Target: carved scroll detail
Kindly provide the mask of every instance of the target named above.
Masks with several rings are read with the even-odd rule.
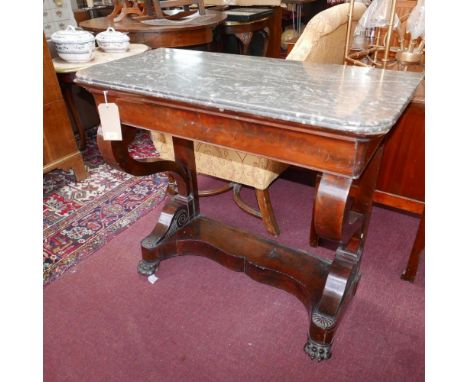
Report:
[[[184,226],[190,221],[190,217],[187,203],[176,196],[166,205],[161,213],[159,220],[152,232],[141,242],[142,247],[146,249],[153,249],[163,240],[172,236],[176,231]]]
[[[177,230],[181,228],[189,222],[189,215],[188,210],[185,206],[185,208],[180,208],[176,213],[174,216],[170,226],[165,236],[163,237],[166,238],[171,237]]]
[[[152,232],[141,241],[141,245],[143,254],[143,260],[140,261],[137,268],[139,273],[145,275],[151,275],[156,269],[159,264],[160,260],[155,257],[157,247],[162,241],[171,237],[176,232],[190,222],[192,217],[190,216],[187,199],[176,196],[166,205],[161,213],[159,220]]]
[[[336,323],[336,319],[334,317],[324,314],[320,312],[316,309],[314,309],[314,311],[312,315],[312,322],[319,327],[323,329],[328,329],[332,328],[335,324]]]

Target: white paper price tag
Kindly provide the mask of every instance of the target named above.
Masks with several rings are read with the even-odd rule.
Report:
[[[98,105],[98,111],[101,123],[103,136],[104,140],[122,141],[122,135],[120,119],[118,107],[115,103],[106,103]]]
[[[158,279],[158,277],[153,274],[148,277],[148,281],[152,284],[154,284]]]

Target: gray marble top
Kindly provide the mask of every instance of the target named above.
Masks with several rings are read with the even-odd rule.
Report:
[[[368,135],[386,133],[394,124],[407,105],[422,78],[422,74],[350,66],[314,64],[276,59],[175,49],[160,48],[134,56],[95,66],[77,72],[76,82],[96,86],[180,101],[226,110],[241,112],[309,125]]]

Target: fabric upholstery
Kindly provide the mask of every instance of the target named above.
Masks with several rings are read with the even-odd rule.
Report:
[[[250,186],[264,191],[288,166],[285,164],[243,152],[219,147],[197,141],[195,141],[194,146],[196,166],[199,173]],[[293,49],[287,58],[289,60],[307,61],[311,62],[343,64],[346,35],[348,4],[342,4],[326,10],[318,14],[310,21]],[[156,148],[162,159],[174,160],[172,137],[168,134],[152,132],[152,138]],[[366,8],[362,3],[355,3],[354,16],[358,20]]]
[[[349,8],[349,4],[340,4],[322,11],[310,20],[294,47],[288,56],[289,59],[325,64],[343,64]],[[355,3],[353,14],[353,22],[358,21],[366,9],[365,5],[361,3]]]
[[[262,190],[266,189],[279,174],[287,168],[286,164],[274,161],[258,156],[235,150],[227,149],[204,143],[195,140],[194,144],[195,158],[197,172],[257,188]],[[173,144],[171,135],[157,132],[152,132],[152,138],[156,148],[162,159],[174,160]]]

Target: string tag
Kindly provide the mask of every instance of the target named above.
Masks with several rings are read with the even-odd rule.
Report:
[[[122,135],[120,117],[118,107],[115,103],[108,103],[107,96],[107,91],[103,92],[105,103],[98,104],[98,111],[101,123],[103,136],[104,140],[109,140],[122,141]]]

